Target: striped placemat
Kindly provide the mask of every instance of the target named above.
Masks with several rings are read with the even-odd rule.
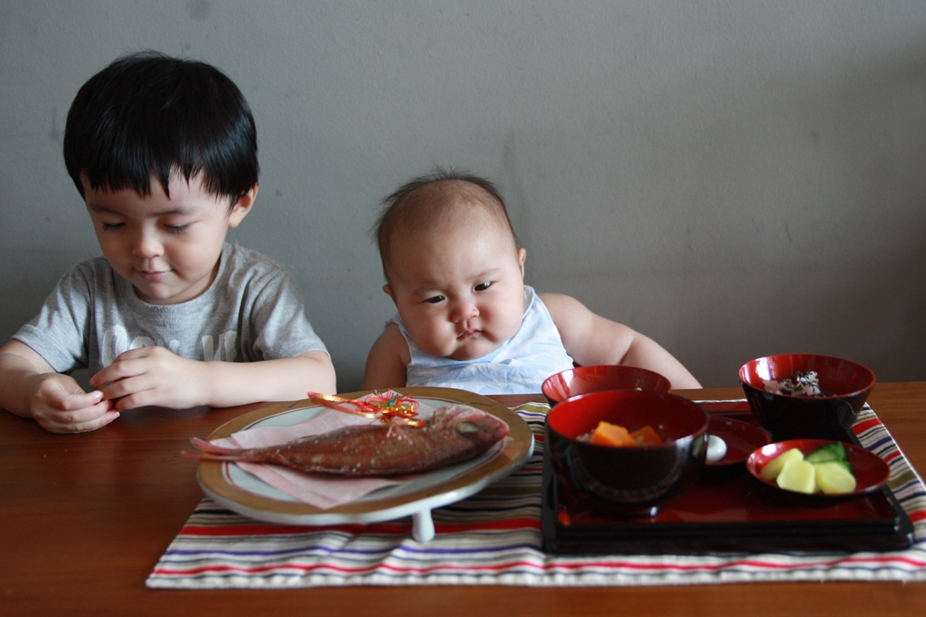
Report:
[[[515,409],[531,427],[537,440],[534,454],[521,470],[464,501],[432,511],[437,536],[427,544],[411,539],[411,519],[366,525],[302,527],[264,523],[238,515],[205,498],[150,573],[145,585],[151,588],[200,589],[235,588],[287,588],[360,585],[452,585],[593,586],[706,584],[727,582],[831,580],[876,581],[926,581],[926,488],[875,413],[866,405],[853,429],[864,446],[882,456],[893,468],[889,486],[915,526],[915,543],[909,550],[828,555],[783,552],[762,554],[561,556],[543,553],[540,527],[543,430],[546,405],[528,404]]]

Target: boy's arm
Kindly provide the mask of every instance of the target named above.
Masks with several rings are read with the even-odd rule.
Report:
[[[85,393],[73,377],[57,373],[42,356],[27,345],[17,340],[12,340],[0,349],[0,406],[21,417],[32,417],[44,428],[50,432],[63,433],[90,431],[104,426],[119,416],[108,401],[103,401],[103,393],[98,391]]]
[[[308,392],[337,393],[335,369],[328,354],[322,351],[311,351],[294,357],[247,363],[233,362],[206,362],[212,373],[213,391],[205,404],[214,407],[226,407],[262,401],[285,401],[306,399]]]
[[[615,364],[641,367],[660,373],[669,379],[673,389],[694,389],[702,387],[691,373],[673,356],[656,342],[626,326],[595,314],[577,300],[569,296],[558,294],[540,294],[561,336],[566,349],[576,362],[581,365]]]
[[[310,351],[295,357],[245,363],[241,362],[206,362],[183,358],[164,348],[155,346],[131,350],[120,355],[113,364],[91,377],[90,383],[103,390],[107,399],[113,401],[116,409],[125,410],[148,406],[183,408],[199,406],[227,407],[266,401],[304,400],[308,392],[336,393],[336,383],[334,367],[326,352]]]
[[[361,388],[365,390],[384,390],[390,388],[403,387],[407,384],[406,370],[410,360],[408,345],[397,325],[391,323],[375,342],[369,353]]]

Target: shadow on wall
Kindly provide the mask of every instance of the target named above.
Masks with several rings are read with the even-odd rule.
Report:
[[[812,130],[809,137],[815,146],[828,139],[830,146],[821,154],[834,153],[847,168],[840,178],[844,183],[844,192],[835,196],[834,219],[821,221],[809,239],[830,245],[835,259],[806,278],[797,267],[793,283],[779,292],[812,300],[812,331],[803,330],[814,351],[848,357],[869,366],[882,382],[926,379],[926,198],[926,51],[896,57],[895,62],[870,67],[864,75],[854,75],[844,87],[821,93],[809,102],[825,119],[829,101],[835,101],[844,113],[830,125],[830,134]],[[813,290],[822,275],[834,277],[824,296],[816,298]],[[799,335],[788,342],[798,351],[803,338]],[[766,332],[762,338],[774,344],[777,337]],[[801,221],[791,220],[792,228]]]
[[[856,354],[859,361],[873,370],[880,381],[926,381],[926,242],[921,241],[915,245],[907,247],[907,251],[898,260],[862,270],[842,291],[831,296],[823,314],[834,355]],[[926,238],[926,211],[912,228],[921,230],[918,238]],[[877,252],[877,247],[859,246],[860,253]]]
[[[732,76],[722,84],[689,84],[688,95],[666,105],[663,124],[651,126],[652,139],[634,150],[625,143],[602,143],[590,138],[586,148],[611,169],[578,170],[568,181],[577,195],[558,193],[548,197],[525,181],[526,195],[517,190],[509,201],[526,212],[513,218],[538,225],[525,232],[529,254],[541,256],[529,267],[540,291],[559,291],[576,296],[593,310],[652,336],[685,363],[705,386],[737,386],[737,368],[748,359],[772,353],[811,352],[843,356],[868,365],[882,381],[926,379],[926,208],[926,50],[898,54],[878,64],[853,60],[835,68],[837,76],[823,76],[790,66],[774,75]],[[519,170],[506,169],[506,185],[537,162],[517,160]]]
[[[876,373],[879,382],[926,380],[926,272],[926,245],[912,246],[895,260],[866,266],[797,269],[789,273],[767,270],[753,273],[763,281],[760,291],[739,295],[728,291],[722,299],[709,307],[701,307],[690,324],[691,332],[703,340],[705,354],[693,354],[694,370],[705,385],[738,386],[736,371],[742,363],[756,357],[779,353],[819,353],[848,358],[866,365]],[[859,246],[863,254],[878,247]],[[926,221],[920,221],[918,228],[926,229]]]

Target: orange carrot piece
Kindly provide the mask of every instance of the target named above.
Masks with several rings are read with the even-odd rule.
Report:
[[[647,425],[629,434],[634,440],[636,445],[654,444],[658,444],[662,443],[662,439],[654,429],[651,426]]]
[[[591,441],[592,444],[616,447],[634,446],[634,441],[625,427],[601,421],[597,426],[592,436]]]

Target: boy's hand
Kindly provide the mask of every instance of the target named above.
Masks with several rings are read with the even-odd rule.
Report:
[[[51,432],[58,433],[70,433],[92,431],[106,425],[119,417],[119,413],[113,410],[110,401],[103,400],[103,393],[98,391],[85,393],[74,379],[69,376],[56,373],[45,373],[34,377],[33,390],[30,404],[31,414],[42,427]]]
[[[148,406],[155,406],[179,409],[201,405],[206,398],[205,387],[204,363],[182,358],[164,347],[153,346],[128,351],[120,354],[112,364],[91,377],[90,384],[102,390],[105,400],[112,402],[114,408],[121,411]]]
[[[72,377],[58,373],[32,348],[17,340],[11,340],[0,349],[0,406],[18,416],[34,418],[47,431],[58,433],[69,433],[89,431],[101,428],[119,417],[109,401],[103,400],[103,393],[98,391],[86,393]]]

